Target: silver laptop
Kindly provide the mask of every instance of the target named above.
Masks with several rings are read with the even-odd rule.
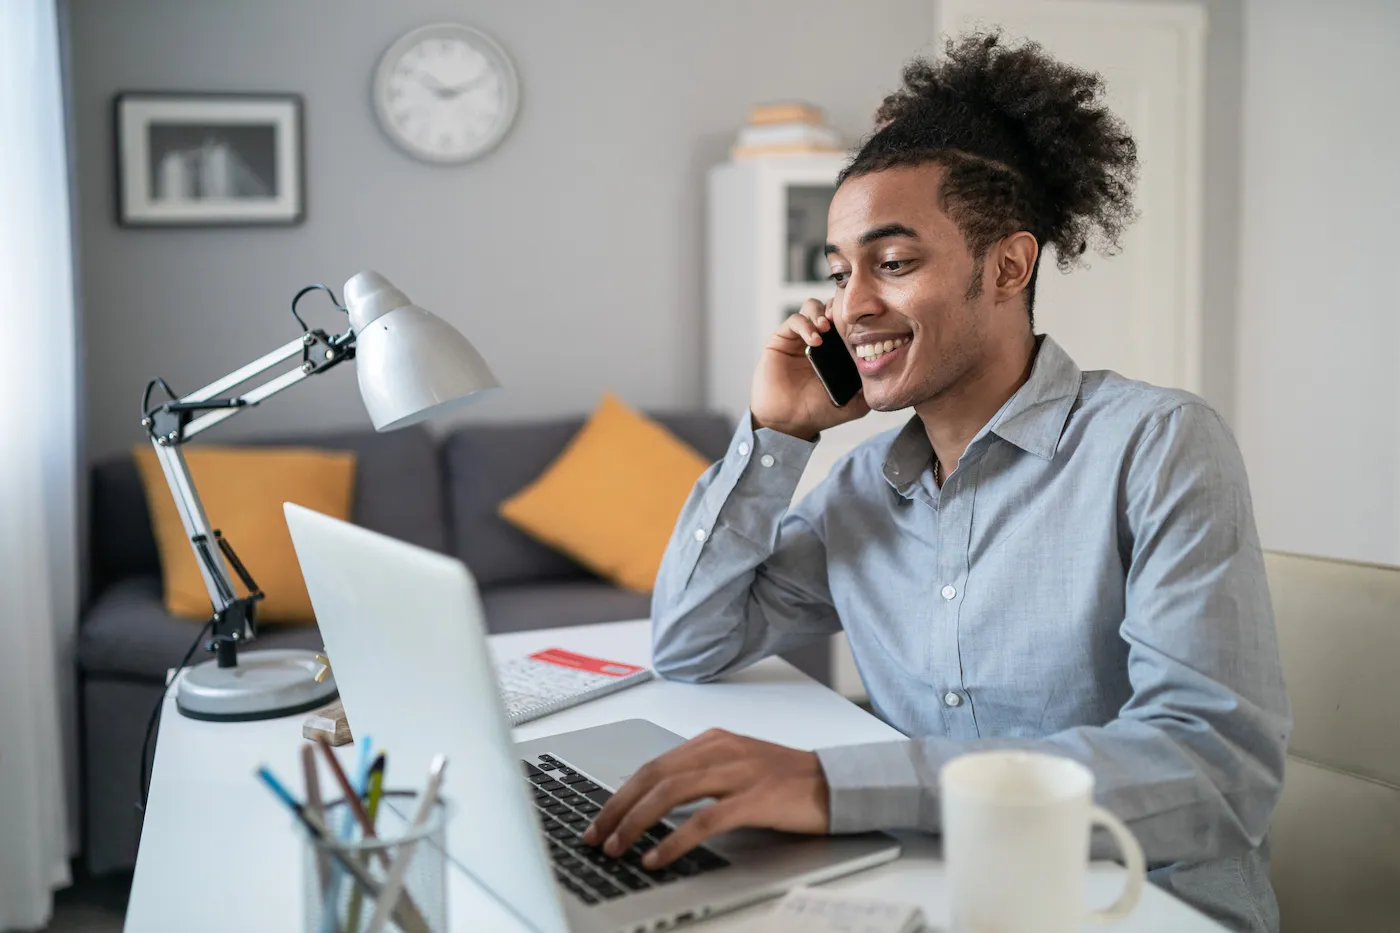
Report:
[[[670,831],[673,820],[656,825],[637,850],[615,860],[582,845],[579,836],[603,801],[641,765],[684,740],[646,720],[633,719],[514,744],[500,701],[476,586],[468,570],[457,560],[374,533],[289,503],[284,512],[348,718],[357,736],[366,736],[389,753],[390,784],[416,784],[437,752],[449,757],[444,793],[454,807],[447,838],[450,862],[485,887],[538,933],[629,933],[670,928],[780,894],[794,885],[815,883],[892,860],[900,853],[898,843],[888,836],[802,837],[749,829],[718,836],[667,871],[643,871],[639,852]]]

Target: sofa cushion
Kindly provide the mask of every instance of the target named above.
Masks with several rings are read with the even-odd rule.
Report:
[[[355,457],[349,452],[297,447],[253,448],[244,446],[194,445],[184,455],[211,524],[236,546],[236,555],[265,597],[257,605],[257,619],[263,623],[307,624],[316,621],[284,514],[283,502],[291,502],[344,521],[350,520],[354,489]],[[168,490],[162,462],[150,446],[134,448],[160,553],[165,607],[172,615],[203,622],[212,609],[203,569],[190,544],[181,512]],[[250,590],[235,573],[230,581],[237,595],[246,596]]]
[[[177,665],[200,630],[200,623],[171,616],[163,606],[160,576],[153,574],[126,578],[108,588],[89,609],[79,634],[78,657],[80,668],[88,675],[120,675],[163,681],[167,669]],[[316,626],[271,626],[259,629],[259,637],[248,650],[268,648],[301,648],[319,650],[324,645]],[[212,657],[200,648],[191,658],[191,665]]]
[[[649,595],[628,592],[605,582],[594,580],[578,580],[495,587],[482,593],[488,629],[493,634],[603,622],[648,618],[650,611]]]
[[[539,581],[577,580],[598,582],[598,578],[577,563],[512,526],[497,514],[498,505],[538,478],[558,456],[584,424],[582,417],[524,424],[484,424],[461,427],[446,438],[443,449],[452,549],[469,566],[482,589]],[[705,413],[651,415],[684,442],[712,461],[725,456],[733,427],[724,416]]]
[[[356,524],[439,552],[446,550],[447,536],[443,502],[441,466],[433,437],[421,426],[382,434],[359,431],[240,440],[236,443],[254,446],[293,445],[354,452],[357,464],[352,517]],[[160,573],[160,563],[144,491],[133,457],[126,453],[95,463],[91,476],[91,584],[94,595],[126,576]]]

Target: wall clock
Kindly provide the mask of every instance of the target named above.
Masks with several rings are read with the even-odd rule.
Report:
[[[387,48],[376,67],[372,92],[375,112],[386,135],[405,152],[424,161],[441,164],[464,163],[480,157],[496,146],[509,130],[518,108],[519,84],[513,64],[499,44],[480,31],[461,25],[444,23],[424,26],[406,33]]]

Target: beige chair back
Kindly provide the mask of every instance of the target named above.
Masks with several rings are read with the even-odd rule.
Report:
[[[1266,563],[1285,676],[1294,716],[1283,794],[1272,824],[1273,861],[1272,878],[1280,904],[1281,933],[1400,933],[1400,568],[1368,565],[1268,551]]]

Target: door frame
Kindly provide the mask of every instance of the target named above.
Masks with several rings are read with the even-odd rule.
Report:
[[[1176,32],[1183,78],[1182,111],[1176,131],[1183,147],[1179,182],[1183,201],[1179,267],[1176,273],[1181,286],[1180,329],[1182,344],[1175,362],[1176,385],[1200,395],[1204,383],[1203,258],[1205,97],[1204,92],[1207,15],[1201,2],[1137,2],[1133,0],[933,0],[933,31],[927,51],[931,58],[942,54],[948,23],[961,19],[954,12],[965,12],[974,20],[990,21],[1000,8],[1034,8],[1040,15],[1050,9],[1070,23],[1081,21],[1117,24],[1152,25]]]

